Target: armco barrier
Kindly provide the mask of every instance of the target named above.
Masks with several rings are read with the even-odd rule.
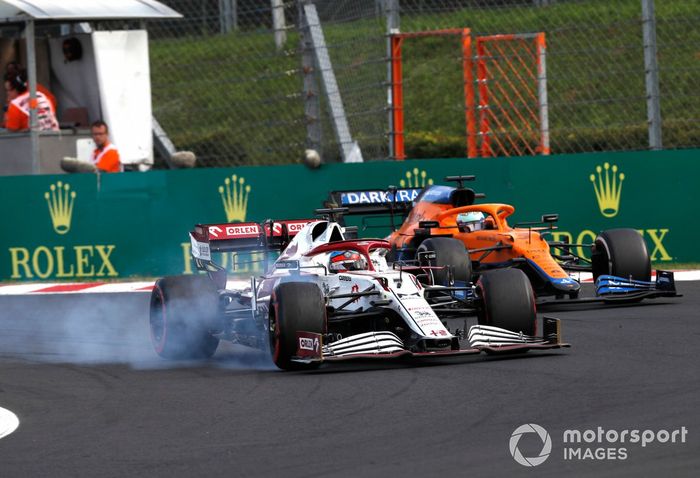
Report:
[[[95,176],[89,175],[0,177],[0,205],[3,224],[0,239],[0,280],[103,280],[132,276],[157,276],[192,272],[187,233],[196,222],[216,222],[309,217],[331,189],[382,188],[390,184],[412,186],[441,182],[446,175],[475,174],[478,180],[469,186],[487,194],[487,201],[512,203],[516,206],[515,221],[537,220],[542,213],[560,213],[559,229],[554,236],[577,242],[591,242],[599,230],[617,227],[631,227],[642,231],[655,262],[700,262],[700,252],[695,243],[699,236],[700,196],[700,150],[589,154],[501,159],[455,159],[327,165],[312,171],[301,165],[162,171]],[[238,270],[245,273],[258,268],[254,265],[240,263]],[[362,234],[379,235],[387,231],[370,229]],[[226,257],[229,269],[233,259]]]

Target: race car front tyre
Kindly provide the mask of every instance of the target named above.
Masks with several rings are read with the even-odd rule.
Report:
[[[478,310],[478,320],[480,325],[489,325],[532,336],[536,336],[536,306],[534,293],[530,282],[525,273],[518,269],[509,268],[489,271],[482,274],[477,282],[477,286],[481,300],[481,306]]]
[[[416,256],[422,266],[445,267],[445,269],[429,269],[428,277],[432,276],[432,282],[428,281],[428,285],[437,285],[450,286],[449,279],[449,275],[447,267],[451,267],[453,272],[453,280],[467,284],[471,279],[471,275],[472,271],[470,257],[463,243],[457,239],[441,237],[435,237],[424,240],[417,249]],[[428,259],[422,254],[428,252],[435,252],[435,259]]]
[[[645,241],[639,232],[633,229],[612,229],[604,231],[597,237],[593,246],[591,255],[593,276],[595,281],[600,275],[610,275],[644,281],[650,281],[651,275],[651,262]]]
[[[219,315],[218,300],[218,292],[213,282],[206,276],[170,276],[158,280],[152,292],[150,304],[150,322],[151,340],[155,350],[160,356],[169,359],[200,359],[212,357],[217,348],[220,340],[211,334],[216,329]]]
[[[269,318],[270,347],[273,361],[278,368],[285,370],[298,370],[318,367],[319,361],[307,364],[292,361],[293,357],[297,355],[298,345],[297,332],[301,331],[318,334],[324,334],[326,327],[326,312],[325,301],[321,291],[317,284],[309,282],[284,282],[277,285],[273,291],[271,298]]]

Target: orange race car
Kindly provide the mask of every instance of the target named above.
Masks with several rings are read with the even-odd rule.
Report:
[[[508,218],[516,209],[511,205],[496,203],[475,204],[475,199],[485,197],[464,186],[464,182],[475,180],[474,176],[449,176],[444,180],[457,183],[457,187],[433,185],[423,189],[399,189],[331,192],[330,204],[347,209],[346,214],[389,215],[393,231],[388,238],[393,247],[391,258],[395,263],[409,265],[452,266],[452,283],[466,283],[491,269],[515,267],[522,270],[529,278],[538,297],[549,296],[587,301],[622,302],[662,296],[676,296],[673,272],[657,271],[656,280],[651,282],[651,264],[645,241],[634,229],[612,229],[601,232],[593,244],[571,244],[548,240],[550,233],[556,229],[557,214],[544,214],[540,221],[509,225]],[[596,285],[596,298],[579,298],[580,283],[570,272],[592,272]],[[591,249],[591,259],[572,253],[577,246]],[[397,215],[405,220],[397,227]],[[436,282],[444,282],[445,278],[433,278]]]

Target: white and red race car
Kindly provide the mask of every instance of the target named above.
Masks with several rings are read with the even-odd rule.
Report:
[[[211,357],[222,339],[271,352],[273,362],[281,369],[313,368],[324,362],[357,358],[436,357],[482,353],[499,353],[567,347],[561,340],[559,320],[544,317],[539,337],[533,290],[525,274],[516,269],[498,270],[482,275],[478,283],[454,283],[460,264],[448,264],[438,254],[450,249],[465,247],[452,238],[433,238],[413,262],[388,264],[385,257],[391,246],[384,240],[346,239],[347,230],[334,221],[332,209],[322,221],[317,219],[254,223],[197,225],[191,233],[192,253],[198,268],[208,274],[165,277],[157,281],[151,296],[150,325],[152,342],[158,355],[174,359]],[[261,278],[251,277],[250,286],[243,290],[226,289],[226,271],[212,261],[212,252],[263,252],[267,271]],[[466,316],[478,316],[478,324],[466,329]],[[449,328],[452,319],[465,328]],[[465,340],[470,344],[464,348],[459,344]]]

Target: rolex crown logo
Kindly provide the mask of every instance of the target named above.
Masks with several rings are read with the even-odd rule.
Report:
[[[219,191],[228,222],[245,222],[249,195],[251,190],[251,186],[245,184],[245,178],[233,174],[230,179],[227,177],[224,182],[224,185],[219,187]]]
[[[57,183],[50,186],[50,191],[46,192],[44,196],[47,202],[52,224],[55,232],[62,235],[70,231],[73,208],[76,196],[76,192],[72,191],[69,184],[58,181]]]
[[[420,171],[417,167],[412,170],[408,170],[405,174],[406,179],[400,179],[400,186],[403,188],[423,188],[429,186],[433,184],[433,180],[427,177],[427,172],[424,170]]]
[[[605,218],[612,218],[618,214],[622,187],[622,183],[625,178],[624,173],[618,173],[618,169],[617,165],[610,166],[607,162],[602,166],[596,166],[596,174],[590,174],[590,180],[593,184],[600,211]]]

